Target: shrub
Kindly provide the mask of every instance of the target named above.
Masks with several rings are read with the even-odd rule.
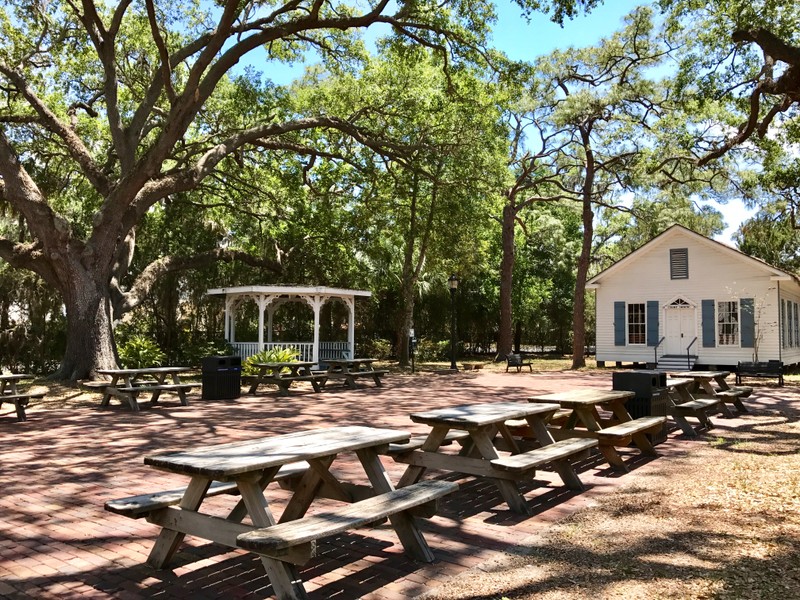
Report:
[[[136,335],[131,337],[123,343],[118,350],[120,362],[124,368],[143,368],[162,365],[165,355],[154,341],[144,336]]]
[[[390,357],[392,350],[392,346],[389,340],[378,338],[380,339],[373,339],[367,340],[364,344],[364,351],[366,356],[373,357],[380,360],[384,360]]]
[[[429,362],[438,361],[446,359],[449,354],[449,342],[445,341],[438,342],[423,338],[418,341],[416,352],[416,360],[424,362]]]
[[[254,366],[256,363],[279,362],[292,362],[296,361],[299,354],[299,350],[292,348],[275,348],[264,350],[245,359],[242,366],[242,375],[256,375],[258,372],[258,368]]]

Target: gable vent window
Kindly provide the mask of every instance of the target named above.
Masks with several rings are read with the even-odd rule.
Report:
[[[679,248],[677,249],[670,249],[670,267],[671,279],[689,279],[688,266],[688,248]]]

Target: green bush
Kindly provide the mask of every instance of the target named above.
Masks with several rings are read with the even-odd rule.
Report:
[[[364,351],[366,356],[372,357],[381,360],[385,360],[391,356],[392,350],[392,346],[390,340],[379,338],[377,339],[373,339],[367,340],[364,344]]]
[[[228,356],[236,354],[230,344],[223,339],[211,340],[205,340],[191,341],[183,344],[177,357],[177,363],[182,365],[199,366],[203,358],[211,356]]]
[[[423,338],[418,341],[415,355],[417,360],[423,362],[431,362],[445,360],[449,355],[450,344],[446,341],[435,341]]]
[[[272,348],[274,349],[264,350],[245,359],[242,366],[242,375],[256,375],[258,372],[258,368],[254,366],[256,363],[279,362],[296,362],[299,355],[299,350],[294,348]]]
[[[136,335],[131,337],[120,346],[118,351],[121,364],[125,368],[145,368],[155,366],[161,366],[165,358],[165,355],[154,341],[144,336]]]

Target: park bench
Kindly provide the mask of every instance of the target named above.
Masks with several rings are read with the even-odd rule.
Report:
[[[50,391],[46,388],[34,388],[29,390],[17,392],[0,396],[0,408],[4,402],[6,403],[13,403],[16,411],[17,421],[21,422],[27,420],[27,416],[25,410],[31,399],[41,399]]]
[[[508,372],[509,368],[514,367],[516,368],[517,372],[520,372],[522,367],[527,366],[532,373],[532,362],[524,357],[522,354],[516,354],[512,353],[507,355],[506,359],[507,363],[506,372]]]
[[[737,366],[736,375],[736,385],[741,384],[742,377],[769,378],[777,378],[779,387],[784,385],[783,368],[783,362],[778,360],[771,360],[763,362],[739,362]]]
[[[458,483],[438,480],[427,480],[316,514],[242,533],[235,539],[238,547],[294,565],[302,565],[316,554],[316,541],[328,537],[384,520],[388,518],[398,532],[407,528],[406,523],[416,517],[429,518],[436,514],[438,499],[458,489]]]
[[[686,417],[692,417],[698,419],[701,428],[710,429],[714,426],[707,414],[719,411],[724,406],[718,398],[701,398],[682,403],[672,402],[667,410],[669,414],[685,434],[693,437],[697,435],[693,427],[686,421]]]

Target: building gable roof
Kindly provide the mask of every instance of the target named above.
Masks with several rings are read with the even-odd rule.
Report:
[[[748,255],[736,249],[711,239],[681,225],[675,224],[664,231],[643,245],[587,281],[587,288],[597,288],[603,279],[618,273],[645,253],[649,252],[682,236],[688,236],[713,251],[725,253],[762,270],[774,280],[792,280],[800,284],[800,279],[794,274],[772,266],[762,260]]]

